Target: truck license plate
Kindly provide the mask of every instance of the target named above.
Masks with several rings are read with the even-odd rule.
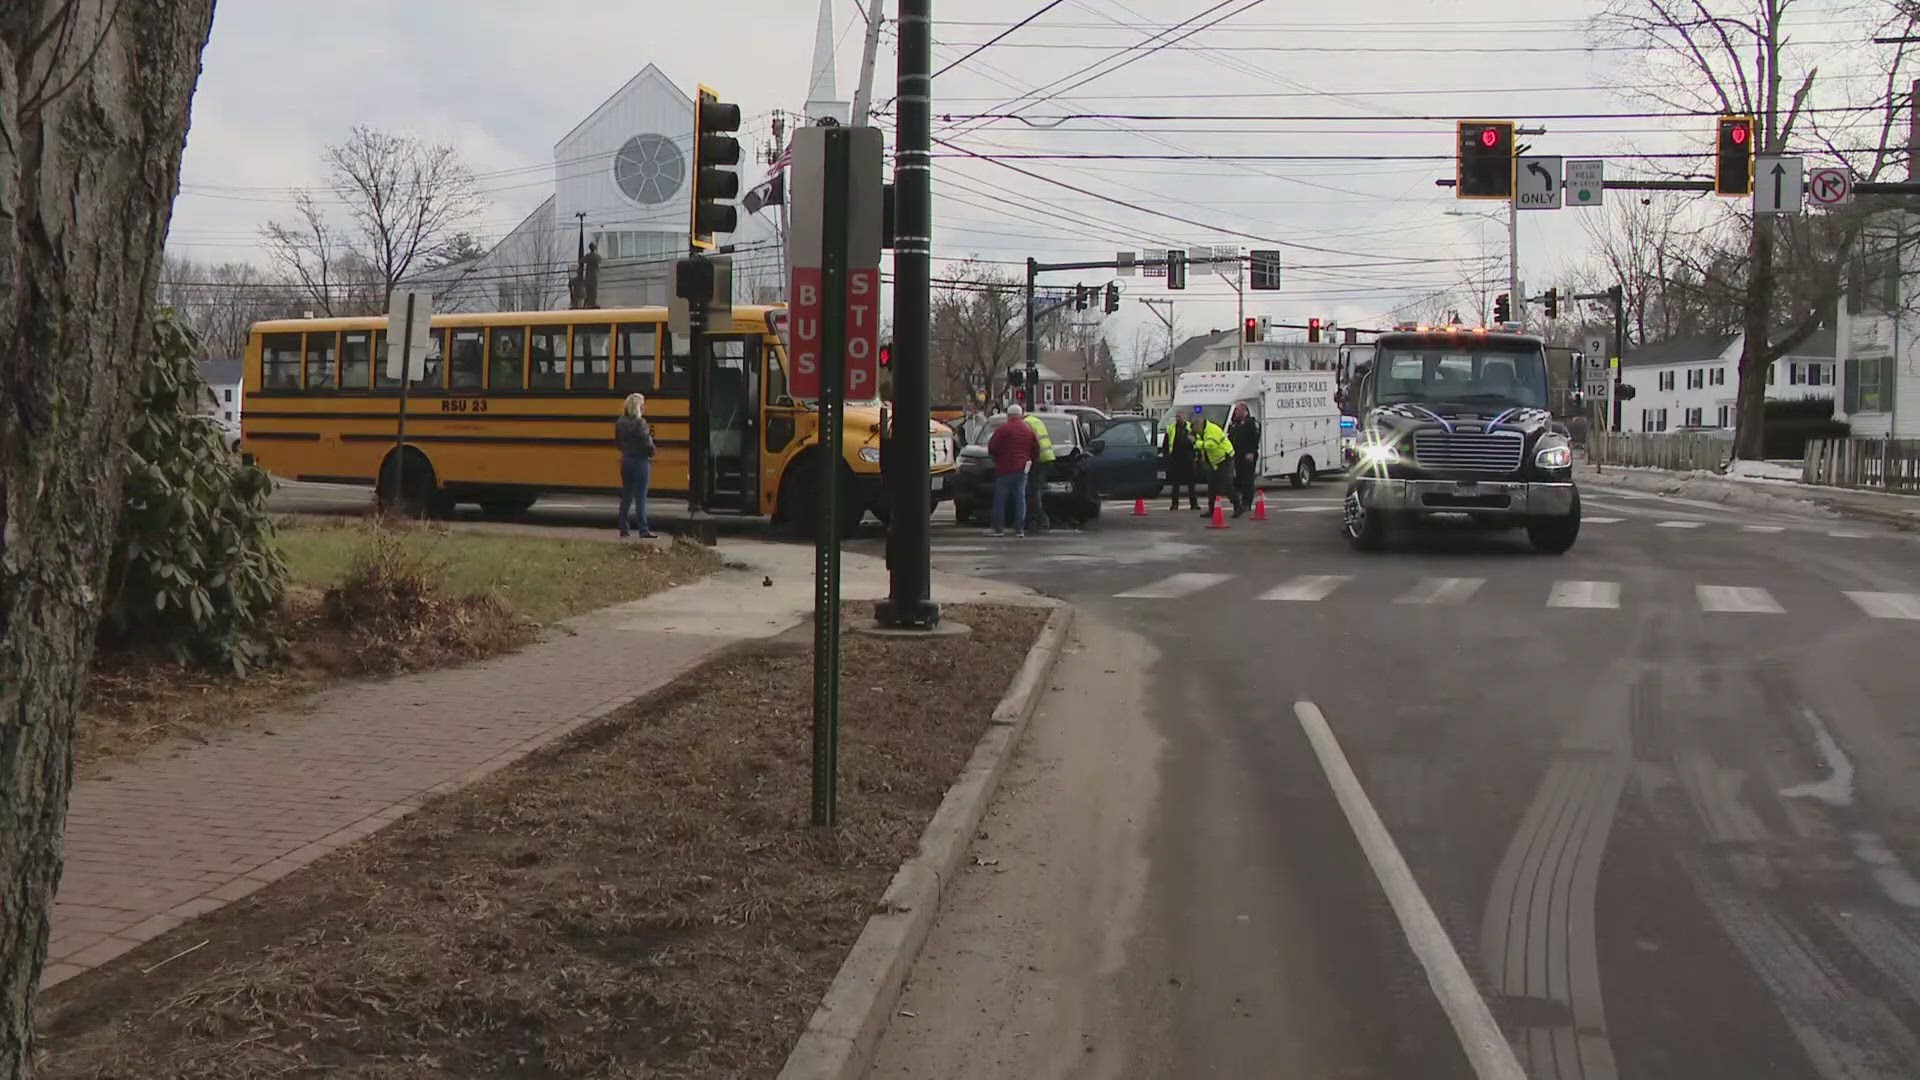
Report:
[[[1475,481],[1457,481],[1454,486],[1455,495],[1476,495],[1481,493],[1481,485]]]

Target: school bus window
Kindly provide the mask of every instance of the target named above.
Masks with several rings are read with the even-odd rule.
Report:
[[[765,352],[765,380],[764,401],[771,404],[791,404],[792,400],[789,394],[782,358],[771,340],[764,340],[762,346]]]
[[[663,363],[660,390],[685,392],[690,389],[689,366],[685,340],[667,331],[663,336]]]
[[[656,358],[655,351],[656,330],[653,324],[623,324],[617,329],[618,353],[616,364],[616,387],[621,390],[647,392],[653,390]]]
[[[334,332],[307,333],[305,338],[306,358],[305,386],[309,389],[331,389],[337,385],[337,336]]]
[[[566,384],[567,332],[566,327],[537,327],[532,330],[529,337],[528,385],[534,389],[564,389]]]
[[[366,331],[343,332],[341,344],[341,385],[343,389],[366,390],[370,386],[371,348],[372,335]]]
[[[449,354],[449,369],[450,387],[454,389],[481,389],[484,368],[483,331],[477,328],[452,330]]]
[[[375,358],[374,373],[376,389],[397,389],[399,384],[398,380],[389,376],[387,366],[388,360],[385,330],[374,330],[374,354]]]
[[[264,337],[262,352],[263,361],[262,386],[267,389],[298,389],[301,384],[301,334],[270,334]]]
[[[611,341],[611,327],[607,325],[576,326],[573,331],[573,361],[572,388],[576,390],[592,390],[605,391],[609,386],[609,352]]]
[[[527,330],[523,327],[495,328],[491,331],[491,357],[490,388],[497,390],[516,390],[524,387],[524,364]]]
[[[446,374],[444,360],[444,330],[431,330],[426,338],[426,353],[424,365],[424,374],[419,383],[424,387],[435,388],[445,386]]]

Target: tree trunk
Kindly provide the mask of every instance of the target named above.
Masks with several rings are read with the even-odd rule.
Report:
[[[1743,298],[1743,347],[1739,366],[1740,378],[1736,402],[1737,417],[1733,453],[1736,459],[1759,460],[1764,457],[1766,378],[1770,365],[1771,303],[1774,294],[1773,271],[1774,248],[1772,221],[1763,215],[1755,215],[1749,246],[1749,274]]]
[[[89,665],[119,513],[126,422],[135,396],[194,89],[212,18],[213,0],[9,0],[0,7],[0,361],[0,692],[0,1080],[27,1077],[33,1060],[32,1011],[48,942],[51,903],[61,870],[61,841],[72,774],[72,731]]]

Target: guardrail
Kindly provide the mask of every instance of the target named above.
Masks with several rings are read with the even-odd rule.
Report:
[[[1683,471],[1719,471],[1731,457],[1732,445],[1731,432],[1716,431],[1653,433],[1611,433],[1596,429],[1590,432],[1587,440],[1588,460],[1593,463]]]
[[[1808,440],[1801,476],[1805,483],[1876,490],[1920,492],[1920,439],[1853,438],[1836,440]]]

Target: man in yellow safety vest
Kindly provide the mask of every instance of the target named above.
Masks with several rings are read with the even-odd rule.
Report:
[[[1039,441],[1039,453],[1034,466],[1028,475],[1027,484],[1028,527],[1030,532],[1045,532],[1050,530],[1050,522],[1044,508],[1044,491],[1056,454],[1044,421],[1032,413],[1028,413],[1024,419]]]
[[[1210,497],[1205,514],[1211,516],[1220,495],[1227,491],[1234,448],[1223,428],[1216,422],[1197,414],[1194,419],[1195,442],[1207,477]]]

